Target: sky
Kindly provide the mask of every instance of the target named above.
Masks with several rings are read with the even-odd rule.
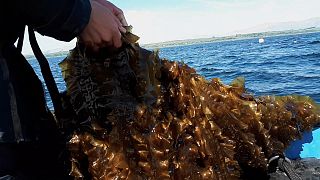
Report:
[[[129,24],[133,26],[133,33],[137,34],[140,38],[139,43],[144,44],[176,40],[229,35],[236,31],[252,27],[260,24],[303,20],[315,17],[320,17],[320,0],[109,0],[124,11],[125,16]],[[68,43],[62,42],[49,38],[38,35],[37,39],[44,53],[66,50],[70,49],[75,46],[75,40]],[[31,51],[26,39],[23,54],[31,54]]]

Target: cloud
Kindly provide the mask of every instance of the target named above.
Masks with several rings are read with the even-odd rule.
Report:
[[[151,43],[182,39],[228,35],[232,32],[239,30],[248,28],[265,23],[292,21],[307,19],[313,17],[320,17],[320,0],[229,0],[165,0],[161,1],[155,0],[130,0],[126,1],[118,0],[114,0],[115,4],[124,10],[128,22],[134,27],[133,31],[141,37],[140,43]],[[39,43],[45,52],[57,49],[66,49],[74,46],[74,42],[70,43],[62,43],[50,38],[39,37]],[[123,9],[120,5],[126,5]]]
[[[137,11],[128,11],[127,16],[128,22],[134,27],[134,31],[137,35],[141,36],[141,43],[149,43],[166,41],[171,40],[184,39],[191,38],[206,37],[214,35],[219,29],[218,23],[220,19],[216,16],[213,16],[207,13],[198,12],[180,11],[143,11],[145,12]]]
[[[249,0],[190,0],[190,2],[197,4],[197,8],[192,9],[184,8],[172,10],[173,9],[164,9],[137,11],[130,11],[126,12],[128,20],[134,27],[135,32],[141,36],[141,42],[145,43],[166,41],[171,40],[191,38],[216,36],[217,35],[227,35],[237,30],[251,27],[259,24],[275,22],[281,22],[308,19],[308,18],[320,16],[320,11],[317,10],[320,5],[320,0],[314,0],[305,1],[301,0],[259,0],[255,1]]]

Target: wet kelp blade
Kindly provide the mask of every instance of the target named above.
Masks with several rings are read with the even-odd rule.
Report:
[[[92,54],[80,45],[70,52],[67,58],[60,64],[67,87],[67,91],[75,116],[77,129],[73,133],[68,144],[71,155],[72,168],[71,175],[77,179],[81,179],[88,174],[94,179],[237,179],[255,175],[260,178],[267,175],[268,159],[274,155],[281,154],[291,141],[300,137],[301,132],[312,129],[314,125],[320,122],[320,109],[309,97],[295,96],[289,96],[277,97],[273,96],[255,97],[246,92],[243,78],[239,78],[229,85],[225,85],[217,77],[209,81],[197,74],[195,70],[183,63],[175,62],[159,58],[158,54],[142,48],[135,42],[137,38],[128,32],[124,37],[124,46],[115,53],[103,48],[99,53]]]

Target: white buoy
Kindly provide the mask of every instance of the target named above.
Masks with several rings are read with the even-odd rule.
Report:
[[[260,44],[265,42],[264,38],[259,38],[259,42]]]

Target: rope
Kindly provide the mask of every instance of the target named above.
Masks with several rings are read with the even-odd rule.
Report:
[[[292,168],[292,164],[290,160],[284,156],[283,155],[281,156],[277,155],[279,156],[275,156],[271,158],[270,157],[269,164],[269,171],[271,168],[273,172],[274,171],[275,171],[276,167],[280,168],[278,169],[284,172],[290,180],[302,180],[302,178],[295,172],[293,166]]]

